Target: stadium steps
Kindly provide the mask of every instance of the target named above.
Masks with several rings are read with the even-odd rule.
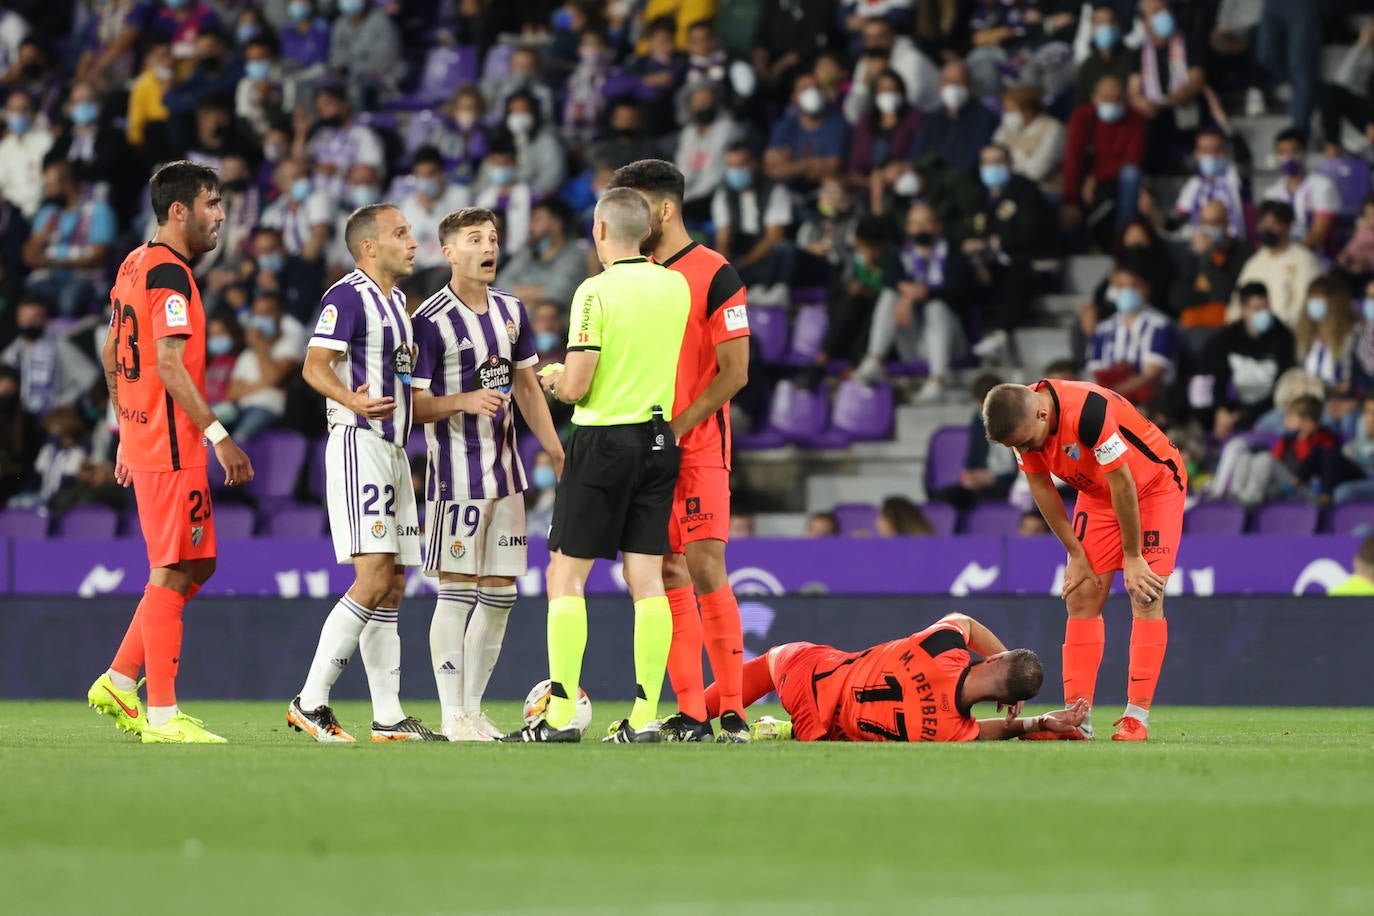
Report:
[[[805,536],[807,513],[759,513],[754,516],[754,527],[755,535],[761,537],[800,537]]]
[[[810,477],[806,482],[806,506],[812,511],[827,510],[840,503],[864,503],[879,505],[887,496],[900,495],[921,503],[925,500],[921,467],[895,467],[884,475],[872,474],[858,475],[820,474]]]

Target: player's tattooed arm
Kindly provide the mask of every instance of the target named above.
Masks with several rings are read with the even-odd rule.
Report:
[[[118,369],[116,352],[118,333],[117,327],[112,325],[102,346],[101,359],[108,390],[110,403],[117,417],[119,411],[117,388]]]

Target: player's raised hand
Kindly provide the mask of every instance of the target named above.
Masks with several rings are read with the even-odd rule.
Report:
[[[1087,716],[1091,708],[1085,699],[1080,698],[1072,706],[1051,712],[1041,717],[1041,725],[1045,730],[1060,734],[1068,733],[1080,726]]]
[[[1153,571],[1142,556],[1127,558],[1123,566],[1123,577],[1127,592],[1142,606],[1148,606],[1163,597],[1166,580]]]
[[[226,437],[213,446],[216,456],[225,472],[225,484],[231,486],[238,486],[250,482],[254,477],[254,472],[249,459],[239,446],[231,438]]]
[[[1085,553],[1081,552],[1069,556],[1064,576],[1062,597],[1066,599],[1074,591],[1083,585],[1094,590],[1098,587],[1097,580]]]
[[[396,408],[396,403],[393,397],[373,398],[367,397],[367,392],[370,386],[370,382],[365,382],[355,390],[354,402],[351,406],[354,412],[372,420],[384,419],[392,414]]]
[[[130,470],[124,461],[122,442],[117,447],[114,469],[115,482],[120,486],[126,488],[130,487],[132,483],[132,479]]]
[[[480,388],[474,391],[464,393],[455,396],[459,412],[493,418],[499,411],[507,406],[510,400],[510,395],[495,389]]]

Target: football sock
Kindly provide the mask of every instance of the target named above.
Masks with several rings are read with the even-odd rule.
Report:
[[[153,727],[159,727],[165,724],[178,713],[178,708],[175,704],[171,706],[147,706],[148,723]]]
[[[667,597],[660,595],[635,601],[634,648],[635,671],[637,687],[636,696],[629,719],[630,726],[638,731],[657,718],[658,704],[664,680],[673,629],[672,614]]]
[[[1148,715],[1166,652],[1168,637],[1167,620],[1134,618],[1130,642],[1127,701],[1129,705],[1127,714],[1140,719],[1143,724],[1148,724]],[[1130,711],[1131,706],[1145,715]]]
[[[742,686],[743,645],[740,615],[737,601],[729,584],[701,597],[702,632],[715,683],[719,689],[721,710],[743,713]]]
[[[517,598],[517,587],[513,584],[508,586],[481,586],[477,593],[477,604],[463,643],[464,711],[475,716],[479,713],[484,692],[499,657],[511,610]]]
[[[743,683],[742,704],[747,707],[758,701],[775,689],[768,667],[768,660],[766,654],[745,662],[742,668],[742,679]],[[708,718],[715,718],[723,711],[720,702],[720,696],[717,685],[713,684],[705,690],[706,714]]]
[[[690,585],[667,590],[667,594],[673,622],[672,640],[667,661],[667,670],[680,712],[698,720],[704,720],[706,716],[703,694],[703,673],[702,666],[703,632],[701,616],[693,587]]]
[[[580,674],[587,638],[587,620],[585,598],[572,596],[549,599],[548,605],[547,632],[549,664],[552,693],[548,706],[546,720],[552,728],[566,728],[575,716]]]
[[[1094,697],[1096,678],[1103,654],[1105,635],[1104,620],[1100,617],[1090,619],[1068,618],[1066,625],[1066,637],[1062,647],[1064,696],[1066,707],[1080,698],[1086,699],[1091,707]]]
[[[464,696],[464,636],[468,619],[478,599],[476,582],[448,582],[440,585],[429,634],[432,664],[442,712],[442,722],[447,722],[451,715],[462,712]]]
[[[175,682],[182,641],[182,612],[186,597],[174,590],[149,583],[146,587],[141,607],[143,639],[146,653],[148,707],[170,707],[174,709],[176,705]]]
[[[126,676],[111,668],[106,673],[115,687],[120,690],[134,690],[137,686],[137,681],[133,678]],[[139,623],[141,627],[141,621]]]
[[[360,633],[359,646],[367,677],[374,710],[374,721],[383,725],[392,725],[405,718],[399,698],[401,675],[401,646],[398,628],[398,609],[377,607]]]
[[[1139,720],[1141,724],[1148,727],[1149,721],[1149,710],[1132,704],[1128,703],[1123,714],[1124,717],[1130,717]]]
[[[345,594],[334,606],[323,625],[319,642],[305,684],[300,693],[300,703],[303,710],[310,711],[329,704],[330,690],[358,647],[360,635],[372,612]]]
[[[143,603],[140,602],[116,654],[115,658],[107,672],[115,686],[123,691],[135,689],[139,672],[143,669],[145,655],[142,628],[142,613]],[[184,600],[189,602],[201,588],[199,584],[191,582]]]

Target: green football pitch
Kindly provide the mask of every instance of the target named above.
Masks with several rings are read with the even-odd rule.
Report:
[[[284,704],[191,702],[187,708],[233,742],[228,746],[144,747],[79,703],[0,703],[0,911],[15,914],[212,914],[665,913],[669,914],[918,913],[1109,914],[1374,913],[1374,719],[1368,710],[1161,708],[1148,745],[1018,742],[948,746],[758,744],[750,746],[315,745],[283,725]],[[369,708],[349,702],[338,709],[342,723],[364,735]],[[502,703],[491,714],[514,727],[519,707]],[[620,704],[606,703],[590,735],[599,734]],[[408,710],[434,721],[437,709],[413,703]]]

